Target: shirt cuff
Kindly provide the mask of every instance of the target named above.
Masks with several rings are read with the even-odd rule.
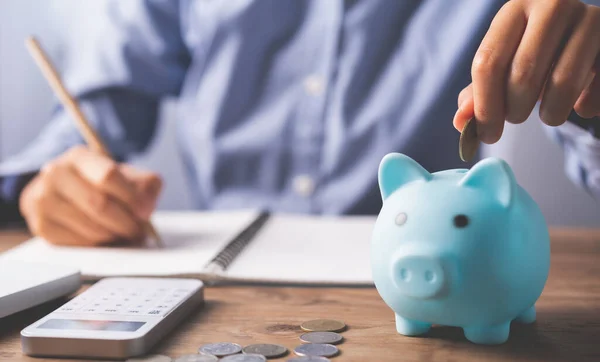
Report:
[[[573,110],[569,116],[567,120],[569,122],[587,131],[591,134],[596,138],[600,138],[600,117],[584,118],[580,116]]]
[[[23,189],[35,175],[35,173],[29,173],[23,175],[0,178],[0,227],[16,224],[22,224],[24,221],[19,209],[19,197]]]
[[[600,128],[598,125],[600,119],[594,121],[584,119],[578,116],[569,117],[569,121],[558,127],[547,127],[551,134],[563,148],[565,157],[565,171],[567,175],[573,182],[587,191],[597,199],[600,200],[600,138],[598,138]]]

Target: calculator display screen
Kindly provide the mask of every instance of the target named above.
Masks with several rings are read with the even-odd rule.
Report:
[[[82,320],[60,319],[50,319],[37,327],[43,329],[75,330],[109,331],[125,331],[132,332],[137,330],[146,323],[145,322],[131,321],[117,321],[95,320]]]

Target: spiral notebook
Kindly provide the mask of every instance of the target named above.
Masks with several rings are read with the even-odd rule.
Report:
[[[370,268],[369,248],[371,233],[376,218],[368,216],[339,217],[335,216],[314,216],[287,214],[271,214],[255,211],[217,212],[162,212],[155,213],[152,220],[162,237],[166,247],[160,249],[155,247],[64,247],[52,245],[39,238],[34,238],[0,255],[0,260],[16,260],[51,263],[76,267],[80,269],[85,279],[93,280],[110,276],[168,276],[191,277],[213,282],[283,284],[372,285],[372,280]]]

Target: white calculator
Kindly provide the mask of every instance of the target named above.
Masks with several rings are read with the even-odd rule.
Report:
[[[189,313],[203,304],[203,284],[200,280],[184,279],[150,278],[108,278],[100,281],[56,310],[21,331],[22,348],[25,354],[33,356],[43,356],[123,359],[144,354],[158,341],[177,325]]]

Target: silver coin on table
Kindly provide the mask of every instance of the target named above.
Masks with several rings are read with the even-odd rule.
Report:
[[[306,343],[327,344],[336,344],[341,343],[343,339],[342,335],[334,332],[310,332],[301,335],[300,340]]]
[[[327,358],[318,356],[304,356],[300,357],[295,357],[287,360],[286,362],[329,362],[331,361]]]
[[[254,344],[244,347],[242,350],[244,354],[257,354],[265,356],[267,358],[277,358],[285,355],[288,351],[286,347],[280,345],[274,344]]]
[[[295,348],[294,351],[297,355],[302,356],[314,356],[331,357],[336,355],[339,351],[337,347],[333,345],[329,344],[304,344]]]
[[[263,355],[255,354],[237,354],[235,355],[226,356],[219,361],[223,362],[265,362],[268,360]]]
[[[145,356],[133,358],[128,359],[126,362],[172,362],[172,360],[170,357],[163,355],[148,355],[146,356]]]
[[[226,342],[221,342],[217,343],[213,343],[204,345],[199,348],[199,354],[206,354],[221,357],[240,353],[242,351],[242,347],[238,344]]]
[[[203,354],[189,354],[191,355],[186,355],[179,357],[172,362],[217,362],[218,358],[217,357],[213,355]]]

